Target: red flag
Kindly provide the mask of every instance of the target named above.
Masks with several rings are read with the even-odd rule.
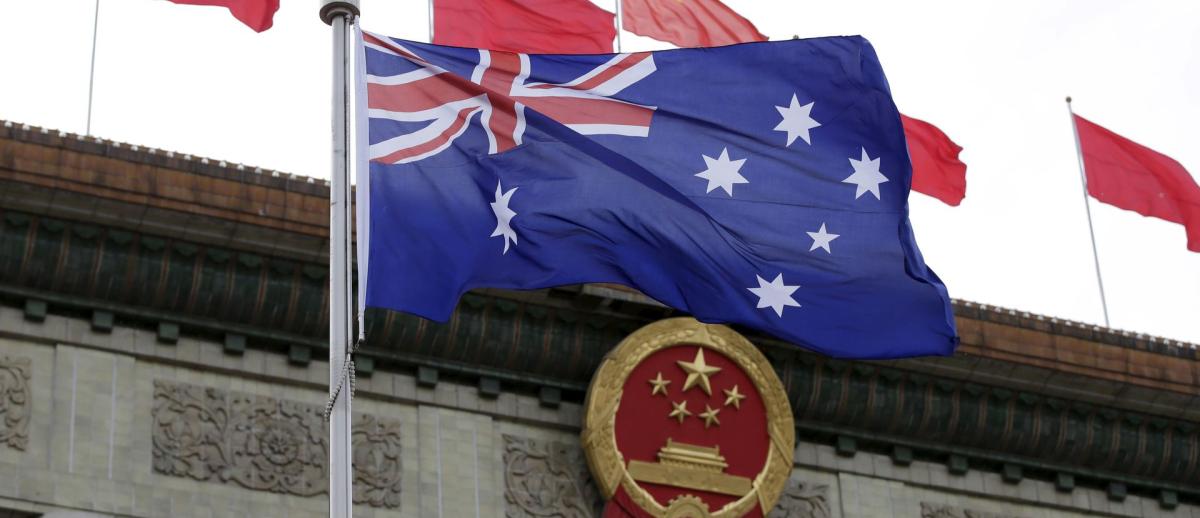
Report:
[[[434,0],[434,34],[433,43],[437,44],[527,53],[611,53],[616,32],[613,14],[597,7],[588,0]]]
[[[912,166],[912,189],[938,199],[951,206],[958,206],[965,196],[966,186],[966,164],[959,160],[958,156],[962,148],[956,144],[938,128],[924,121],[900,114],[902,121]]]
[[[1188,240],[1188,249],[1200,253],[1200,187],[1181,164],[1167,156],[1118,135],[1077,115],[1073,115],[1086,171],[1088,193],[1099,201],[1146,216],[1155,217],[1184,225]]]
[[[622,0],[622,27],[630,32],[674,44],[680,47],[715,46],[754,41],[764,41],[768,38],[757,31],[753,24],[717,0]]]
[[[227,7],[234,17],[257,32],[261,32],[270,28],[273,23],[273,16],[280,6],[279,0],[169,0],[177,4],[220,6]]]

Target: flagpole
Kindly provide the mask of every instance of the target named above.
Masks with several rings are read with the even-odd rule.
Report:
[[[94,79],[95,61],[97,41],[98,23],[98,17],[100,4],[100,0],[95,1],[93,28],[93,37],[91,51],[91,56],[89,74],[87,113],[85,131],[85,135],[90,135],[91,122],[92,118],[93,93]]]
[[[329,424],[329,518],[350,518],[352,514],[351,398],[353,386],[353,366],[348,349],[351,342],[353,321],[351,299],[350,169],[350,139],[352,123],[350,113],[353,43],[351,26],[359,12],[357,0],[321,0],[320,18],[332,27],[332,156],[329,247],[330,251],[329,371],[330,393],[326,414]]]
[[[434,8],[434,0],[428,0],[428,13],[429,35],[429,43],[433,44],[434,38],[434,15],[435,17]]]
[[[621,53],[622,51],[621,32],[622,22],[622,0],[615,0],[615,12],[616,34],[616,49],[617,53]]]
[[[1090,202],[1087,190],[1087,183],[1081,143],[1071,104],[1072,99],[1068,96],[1066,100],[1068,111],[1071,117],[1071,121],[1077,153],[1081,183],[1084,198],[1095,269],[1106,327],[1111,327],[1109,317],[1097,249],[1090,206]]]

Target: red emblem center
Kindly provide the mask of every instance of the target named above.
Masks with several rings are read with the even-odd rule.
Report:
[[[710,509],[718,509],[748,493],[755,477],[765,469],[770,441],[765,407],[760,394],[748,375],[732,360],[717,350],[696,345],[682,344],[654,352],[632,370],[624,385],[615,425],[616,444],[631,475],[656,501],[665,506],[679,496],[692,495],[704,501]]]

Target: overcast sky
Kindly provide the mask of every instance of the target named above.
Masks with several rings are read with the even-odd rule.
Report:
[[[1200,1],[1007,0],[1003,2],[923,1],[799,1],[725,0],[773,39],[861,33],[875,44],[901,111],[936,124],[966,149],[961,156],[968,165],[968,193],[961,207],[952,208],[917,193],[911,196],[912,219],[924,256],[957,298],[1092,323],[1103,323],[1071,128],[1064,97],[1071,94],[1079,114],[1180,161],[1197,178],[1200,171]],[[272,30],[254,34],[221,8],[174,5],[160,0],[100,0],[92,133],[104,138],[323,178],[329,178],[330,29],[318,20],[316,0],[284,0]],[[1200,344],[1200,254],[1187,251],[1183,227],[1092,202],[1096,234],[1112,326]],[[10,9],[0,39],[0,119],[82,133],[85,127],[94,0],[41,0],[26,4],[20,23]],[[428,0],[362,0],[364,29],[423,42],[429,40]],[[660,49],[670,46],[623,32],[624,51]]]

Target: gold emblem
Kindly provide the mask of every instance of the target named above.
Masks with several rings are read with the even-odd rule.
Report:
[[[586,399],[582,440],[590,468],[602,494],[611,501],[620,489],[624,505],[634,505],[655,518],[741,518],[757,508],[765,515],[776,503],[792,470],[795,426],[786,393],[769,362],[749,341],[725,326],[703,324],[688,317],[658,321],[632,333],[607,355],[595,373]],[[660,428],[648,423],[628,426],[647,409],[660,409],[679,423]],[[758,441],[750,430],[764,430],[768,432],[757,450],[766,454],[764,461],[758,452],[748,461],[742,441]],[[682,381],[683,387],[671,400],[657,399],[657,394],[667,395],[668,376]],[[727,495],[736,499],[714,509],[705,494]],[[634,408],[623,419],[623,435],[618,436],[618,411],[624,404]],[[689,419],[688,401],[704,407],[696,422]],[[724,424],[718,416],[723,406],[732,406],[740,412],[728,416]],[[741,447],[722,454],[721,443],[736,440]],[[671,491],[652,494],[640,484],[651,484]],[[684,371],[659,370],[667,360]],[[642,362],[638,381],[628,381]],[[652,387],[649,396],[644,389],[647,378]],[[622,445],[637,449],[623,452]],[[715,380],[718,396],[712,397]],[[693,386],[702,389],[688,395]]]

